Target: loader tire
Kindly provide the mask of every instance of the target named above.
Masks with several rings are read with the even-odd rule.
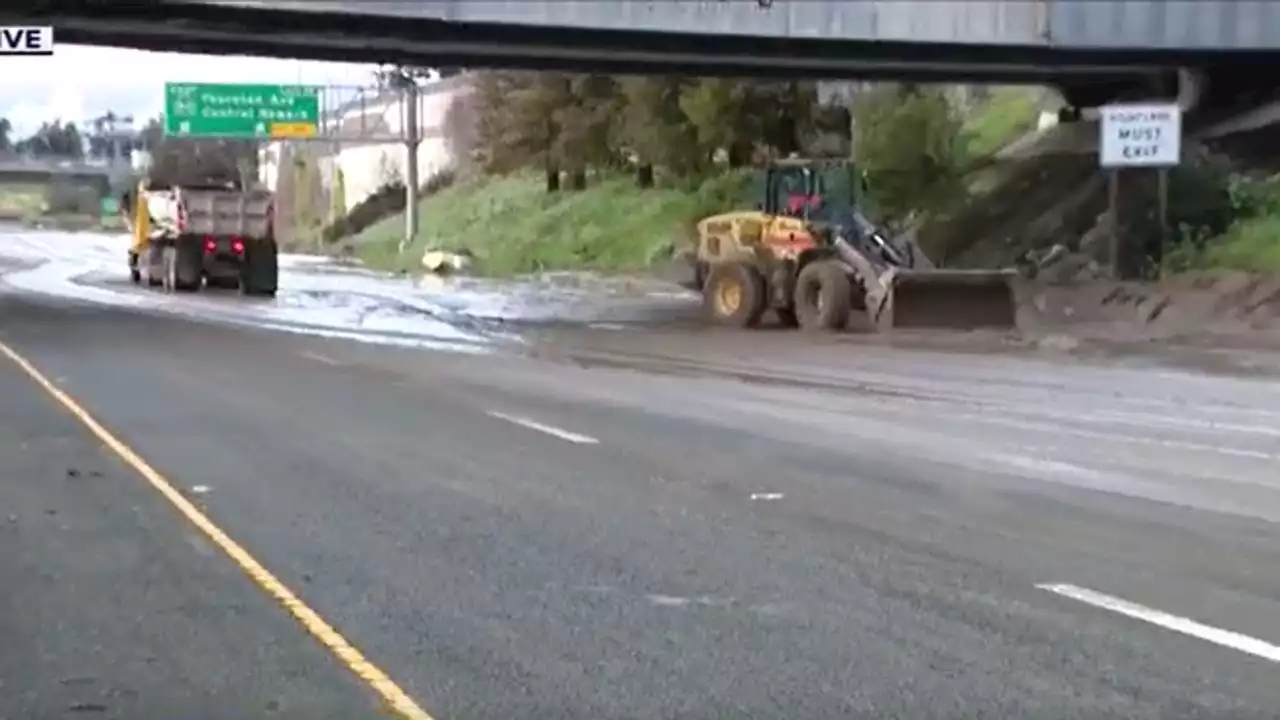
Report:
[[[847,325],[852,305],[853,285],[844,267],[837,262],[824,260],[810,263],[803,268],[797,276],[794,300],[795,313],[801,327],[808,330],[840,330]]]
[[[758,325],[766,309],[767,297],[764,278],[754,267],[740,263],[729,263],[712,267],[707,274],[703,288],[704,310],[709,318],[720,324],[742,328],[751,328]]]
[[[796,313],[794,306],[783,308],[777,308],[775,312],[779,325],[784,328],[793,329],[799,327],[799,319]]]

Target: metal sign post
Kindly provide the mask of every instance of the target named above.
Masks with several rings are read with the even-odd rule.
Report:
[[[1168,171],[1180,163],[1182,133],[1181,108],[1175,103],[1153,103],[1149,104],[1119,104],[1100,108],[1099,164],[1108,174],[1110,257],[1114,279],[1123,279],[1123,256],[1119,231],[1120,191],[1121,170],[1134,168],[1153,168],[1157,170],[1160,235],[1160,258],[1163,263],[1169,239],[1168,208]]]
[[[403,255],[411,245],[419,230],[418,206],[419,168],[418,150],[420,143],[419,95],[416,80],[411,77],[406,77],[404,126],[406,154],[405,188],[406,198],[404,236],[399,247],[399,254]]]
[[[401,144],[406,150],[405,171],[406,198],[404,235],[399,245],[402,254],[417,235],[420,223],[417,193],[420,177],[418,150],[423,141],[421,123],[427,97],[449,86],[421,87],[409,73],[400,72],[389,87],[355,87],[206,83],[169,83],[165,84],[164,136],[194,139],[234,139],[264,142],[321,142],[331,144]],[[400,112],[399,124],[388,117],[398,105]]]

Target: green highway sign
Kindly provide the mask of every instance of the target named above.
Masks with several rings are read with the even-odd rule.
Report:
[[[167,83],[165,87],[164,130],[167,136],[199,138],[296,138],[313,137],[319,132],[321,87],[314,86],[232,84]]]

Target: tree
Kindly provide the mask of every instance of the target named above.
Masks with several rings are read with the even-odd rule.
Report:
[[[137,135],[132,129],[134,120],[132,116],[119,115],[112,110],[92,120],[86,136],[88,147],[88,156],[96,158],[111,158],[118,157],[127,158],[129,153],[135,148]]]
[[[13,130],[11,122],[6,118],[0,118],[0,152],[4,152],[8,153],[13,151],[12,131]]]
[[[455,166],[463,173],[468,173],[480,158],[479,147],[480,135],[477,127],[478,113],[478,102],[474,93],[465,93],[451,99],[441,123],[441,130],[446,151],[452,159]]]
[[[166,137],[163,131],[163,124],[160,118],[152,118],[138,135],[137,145],[148,150],[152,157],[152,167],[148,174],[155,182],[172,185],[239,182],[247,175],[256,177],[258,166],[258,144],[251,140],[201,139]]]
[[[749,87],[746,100],[746,114],[754,126],[746,129],[757,137],[760,145],[783,156],[800,152],[804,147],[804,140],[812,135],[819,105],[816,83],[790,82],[754,83]]]
[[[528,74],[509,72],[486,72],[479,75],[473,93],[476,118],[477,159],[486,172],[499,173],[508,172],[532,164],[532,157],[523,146],[522,137],[528,130],[522,127],[512,105],[507,100],[532,81]]]
[[[753,142],[752,126],[756,120],[749,115],[751,95],[750,82],[741,80],[713,78],[700,80],[684,88],[679,105],[695,130],[700,153],[704,161],[711,161],[720,151],[727,152],[730,167],[738,167],[749,161]]]
[[[937,89],[925,89],[909,85],[888,85],[876,89],[860,97],[854,109],[857,161],[867,173],[877,208],[889,218],[901,220],[921,208],[943,206],[964,192],[961,180],[962,162],[959,143],[961,122],[944,93]]]
[[[654,184],[654,166],[659,165],[674,176],[687,176],[701,168],[697,152],[697,132],[680,106],[681,93],[689,81],[682,78],[670,76],[624,78],[620,83],[624,106],[617,139],[637,162],[637,183],[644,188]]]
[[[80,158],[84,157],[84,142],[80,132],[74,122],[63,123],[59,118],[51,122],[44,122],[34,134],[16,143],[15,148],[17,152],[29,154],[38,157],[49,157]]]
[[[574,96],[570,76],[559,73],[498,72],[484,75],[476,85],[477,106],[481,114],[478,131],[488,169],[492,172],[508,172],[519,168],[532,166],[541,167],[545,174],[547,191],[558,191],[562,158],[560,154],[568,149],[558,142],[562,122],[569,118],[564,109],[573,103]]]
[[[586,171],[589,166],[603,167],[615,164],[616,158],[612,144],[615,119],[621,100],[616,83],[611,77],[600,75],[571,75],[558,80],[558,84],[551,89],[554,98],[562,102],[550,114],[554,130],[550,152],[569,173],[571,189],[580,190],[586,186]]]
[[[670,176],[687,177],[704,171],[720,151],[727,153],[731,167],[747,164],[759,147],[786,154],[803,148],[815,125],[816,85],[812,83],[683,78],[670,76],[620,77],[595,74],[540,72],[478,72],[469,110],[475,121],[475,156],[489,172],[503,172],[538,165],[546,169],[548,190],[556,190],[561,170],[568,173],[571,187],[582,187],[588,168],[608,168],[626,160],[636,162],[638,182],[645,187],[654,183],[654,167],[662,167]]]

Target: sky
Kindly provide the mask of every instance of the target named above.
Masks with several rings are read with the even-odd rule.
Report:
[[[287,60],[241,56],[205,56],[86,46],[58,45],[53,56],[0,56],[0,117],[7,117],[13,125],[15,138],[31,134],[43,122],[57,118],[81,124],[110,110],[121,116],[134,115],[138,125],[161,113],[163,105],[164,82],[293,83],[346,86],[369,86],[376,65]]]

